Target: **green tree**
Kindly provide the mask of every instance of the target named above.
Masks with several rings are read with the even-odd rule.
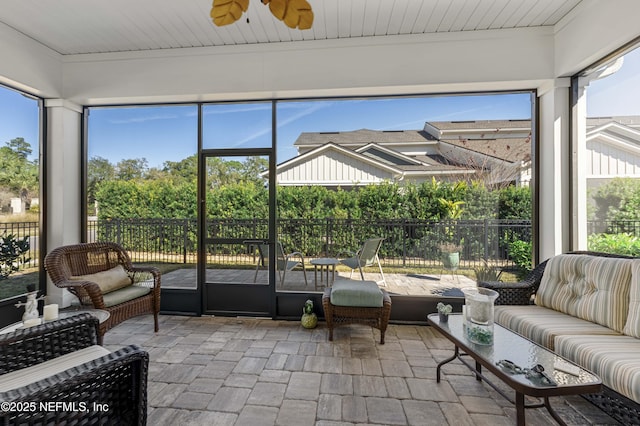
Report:
[[[628,220],[636,220],[640,219],[640,180],[631,178],[615,178],[608,183],[600,187],[594,192],[593,197],[595,204],[595,208],[593,213],[594,219],[599,220],[619,221]]]
[[[18,137],[11,140],[7,142],[7,146],[13,150],[16,154],[26,160],[32,152],[31,145],[27,142],[22,137]]]
[[[87,197],[90,205],[94,205],[97,188],[100,183],[106,181],[113,180],[115,176],[115,167],[105,158],[98,156],[94,156],[89,161],[87,167]]]
[[[195,154],[177,162],[167,161],[164,164],[163,171],[169,175],[172,179],[182,179],[193,183],[197,182],[198,166],[198,156]]]
[[[116,166],[116,175],[118,179],[126,180],[139,179],[144,178],[148,169],[148,161],[144,158],[139,158],[135,159],[124,159],[118,162]]]
[[[33,196],[37,196],[39,187],[39,167],[37,161],[29,161],[27,157],[32,152],[29,143],[22,138],[16,138],[6,143],[6,145],[0,148],[0,186],[17,195],[24,201]]]

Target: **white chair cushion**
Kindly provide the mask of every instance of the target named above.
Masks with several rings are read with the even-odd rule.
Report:
[[[94,345],[89,347],[64,355],[42,363],[8,373],[0,376],[0,392],[4,392],[31,384],[51,376],[55,375],[71,368],[99,358],[110,353],[108,350],[98,345]]]

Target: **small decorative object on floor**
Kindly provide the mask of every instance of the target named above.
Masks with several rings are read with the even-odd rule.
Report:
[[[308,329],[312,329],[316,327],[318,321],[317,316],[314,312],[313,307],[313,301],[309,299],[305,302],[303,309],[303,314],[301,319],[301,323],[303,327]]]
[[[440,301],[437,305],[437,309],[439,314],[439,319],[440,323],[447,323],[449,314],[452,312],[452,306],[449,304],[445,304],[441,302]]]

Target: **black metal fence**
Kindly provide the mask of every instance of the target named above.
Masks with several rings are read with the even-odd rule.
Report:
[[[368,238],[378,236],[386,238],[380,250],[381,261],[385,266],[423,267],[440,265],[440,246],[444,244],[455,244],[461,246],[461,267],[470,267],[485,259],[500,265],[509,264],[507,252],[509,243],[515,240],[531,241],[531,221],[503,220],[469,220],[450,222],[436,222],[415,220],[282,219],[278,223],[278,238],[287,252],[299,251],[310,257],[327,256],[336,256],[345,251],[354,251]],[[115,219],[106,221],[89,221],[89,241],[114,241],[126,247],[130,252],[134,261],[147,261],[182,263],[196,263],[197,221],[193,219]],[[265,239],[269,236],[267,219],[220,219],[207,221],[207,234],[208,238]],[[249,245],[219,246],[208,247],[208,256],[212,259],[218,258],[221,262],[250,263],[253,247]]]
[[[587,222],[587,235],[598,234],[614,234],[627,233],[640,238],[640,221],[632,220],[628,220],[626,221],[591,221]]]
[[[485,259],[501,266],[510,264],[507,253],[509,242],[516,240],[531,241],[531,222],[524,220],[464,220],[452,222],[437,222],[403,219],[391,220],[307,219],[281,219],[278,223],[278,237],[287,251],[299,251],[310,257],[323,256],[337,256],[340,252],[356,250],[365,239],[375,236],[386,237],[380,252],[381,262],[388,266],[426,267],[439,265],[440,246],[445,243],[458,244],[461,248],[461,267],[470,267]],[[105,221],[89,221],[87,241],[115,241],[128,248],[135,262],[197,263],[197,221],[193,219],[114,219]],[[268,221],[261,219],[220,219],[207,222],[208,236],[222,238],[267,239]],[[15,222],[11,223],[0,223],[0,235],[12,234],[19,238],[29,237],[30,250],[26,256],[31,259],[24,267],[38,267],[39,222]],[[588,234],[600,233],[615,234],[624,232],[640,237],[640,221],[588,221],[587,226]],[[209,247],[209,257],[240,263],[254,261],[252,247],[248,245],[237,245],[233,247]]]

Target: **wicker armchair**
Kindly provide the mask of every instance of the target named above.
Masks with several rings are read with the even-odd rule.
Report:
[[[496,305],[527,305],[532,303],[532,296],[536,293],[539,286],[548,260],[545,260],[534,268],[523,281],[517,282],[483,281],[478,281],[477,286],[491,289],[497,291],[499,295],[495,302]]]
[[[81,364],[29,384],[0,392],[0,400],[3,404],[3,409],[0,413],[0,424],[40,425],[45,424],[94,424],[145,425],[147,415],[147,390],[148,354],[133,344],[115,352]],[[72,317],[17,331],[0,335],[0,384],[7,374],[29,367],[33,368],[42,363],[83,349],[87,350],[97,343],[98,331],[98,320],[89,314],[81,314]]]
[[[45,258],[45,268],[56,287],[66,288],[79,299],[81,304],[86,307],[105,310],[110,313],[109,319],[101,325],[101,333],[105,332],[119,323],[137,315],[154,314],[154,331],[158,331],[158,315],[160,308],[161,277],[158,269],[151,267],[134,267],[127,252],[119,244],[107,242],[96,242],[62,246],[51,251]],[[104,293],[96,282],[86,280],[86,276],[110,270],[120,264],[128,276],[133,290],[140,290],[145,287],[150,289],[149,293],[114,304],[105,303]],[[84,277],[81,281],[77,277]]]

